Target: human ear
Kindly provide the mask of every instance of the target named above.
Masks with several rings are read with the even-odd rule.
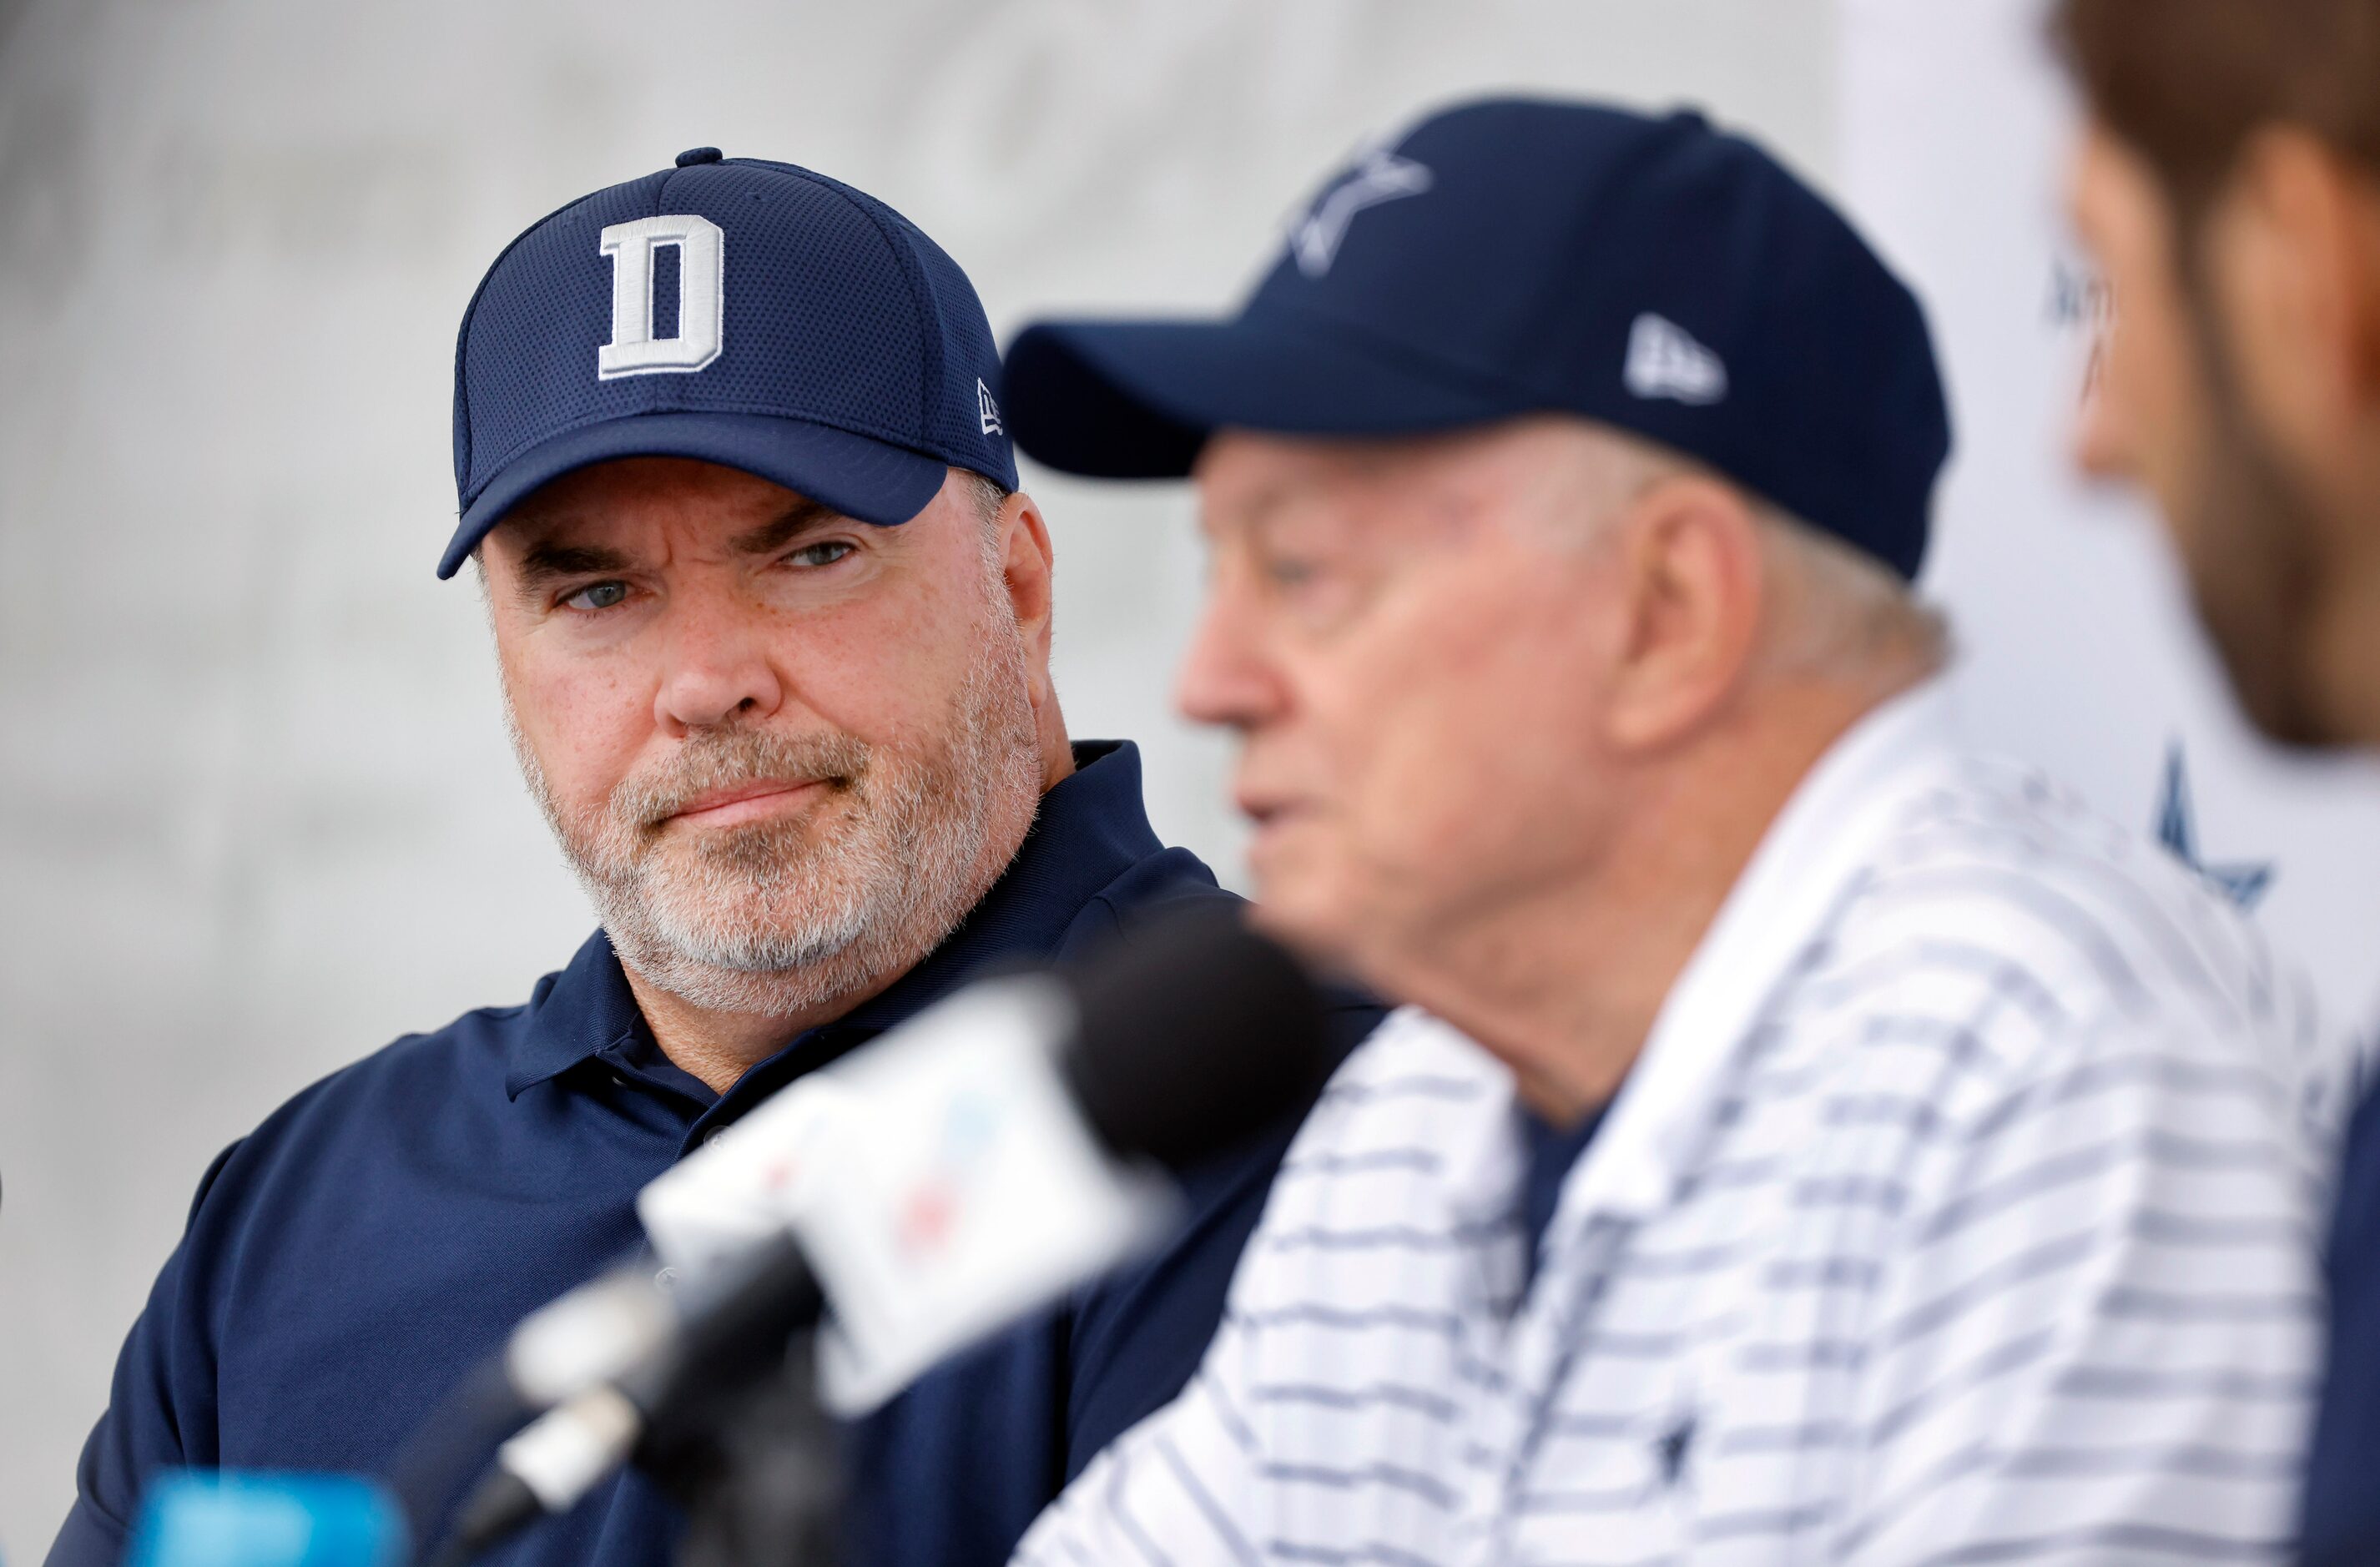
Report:
[[[1027,652],[1033,699],[1038,703],[1048,694],[1052,623],[1054,553],[1047,524],[1031,496],[1020,491],[1008,496],[992,526],[1000,531],[1004,588]]]
[[[1616,553],[1621,631],[1605,716],[1606,737],[1616,749],[1637,752],[1660,750],[1690,737],[1705,725],[1742,681],[1755,640],[1762,599],[1761,553],[1756,523],[1740,494],[1717,480],[1689,476],[1664,480],[1647,490],[1617,525]]]
[[[2316,138],[2298,128],[2275,128],[2251,138],[2206,222],[2204,257],[2217,324],[2250,419],[2298,463],[2320,468],[2334,466],[2341,452],[2366,441],[2365,422],[2380,401],[2380,198],[2370,180]]]

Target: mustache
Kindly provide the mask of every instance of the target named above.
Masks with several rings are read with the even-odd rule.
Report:
[[[613,790],[609,805],[614,821],[649,833],[710,791],[781,779],[816,780],[843,792],[858,785],[869,769],[873,748],[841,731],[786,736],[747,728],[699,732],[667,760],[648,772],[625,779]]]

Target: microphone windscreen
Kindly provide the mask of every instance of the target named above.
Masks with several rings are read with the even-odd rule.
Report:
[[[1247,928],[1244,905],[1217,897],[1135,922],[1104,955],[1064,976],[1076,1008],[1077,1028],[1062,1066],[1091,1128],[1114,1151],[1179,1169],[1220,1150],[1308,1106],[1338,1061],[1327,1035],[1323,998],[1302,965],[1282,947]]]

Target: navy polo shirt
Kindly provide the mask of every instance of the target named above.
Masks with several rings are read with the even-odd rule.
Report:
[[[2350,1125],[2326,1257],[2326,1279],[2330,1316],[2329,1361],[2308,1473],[2303,1535],[2304,1561],[2311,1567],[2380,1562],[2380,1087],[2363,1099]]]
[[[1002,878],[941,947],[880,995],[837,1022],[807,1031],[719,1097],[669,1062],[653,1043],[609,942],[599,931],[522,1006],[472,1012],[438,1032],[409,1037],[304,1090],[213,1162],[201,1180],[188,1225],[120,1354],[109,1406],[82,1453],[78,1500],[48,1557],[50,1567],[114,1567],[147,1481],[170,1466],[382,1472],[430,1409],[531,1309],[613,1263],[642,1240],[632,1200],[643,1184],[780,1087],[904,1020],[990,965],[1071,956],[1116,930],[1122,916],[1172,901],[1228,896],[1193,855],[1161,845],[1145,819],[1135,748],[1111,743],[1076,747],[1077,771],[1045,795],[1035,828]],[[1189,1224],[1168,1249],[933,1372],[847,1434],[847,1524],[856,1559],[880,1567],[1002,1563],[1034,1516],[1102,1446],[1177,1393],[1198,1363],[1293,1126],[1283,1125],[1187,1177]],[[671,1561],[683,1518],[654,1485],[632,1472],[486,1559],[522,1567]],[[1342,1051],[1371,1029],[1378,1010],[1350,1002],[1333,1010]]]

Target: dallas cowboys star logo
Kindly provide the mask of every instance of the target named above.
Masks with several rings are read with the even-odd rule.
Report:
[[[2241,910],[2252,909],[2267,891],[2276,869],[2269,863],[2209,863],[2201,858],[2197,844],[2193,812],[2183,749],[2178,742],[2169,748],[2156,828],[2157,841]]]
[[[1325,189],[1291,231],[1289,246],[1302,274],[1317,279],[1327,273],[1354,216],[1364,209],[1390,200],[1418,195],[1430,188],[1433,176],[1427,168],[1382,146],[1366,150],[1345,174]]]

